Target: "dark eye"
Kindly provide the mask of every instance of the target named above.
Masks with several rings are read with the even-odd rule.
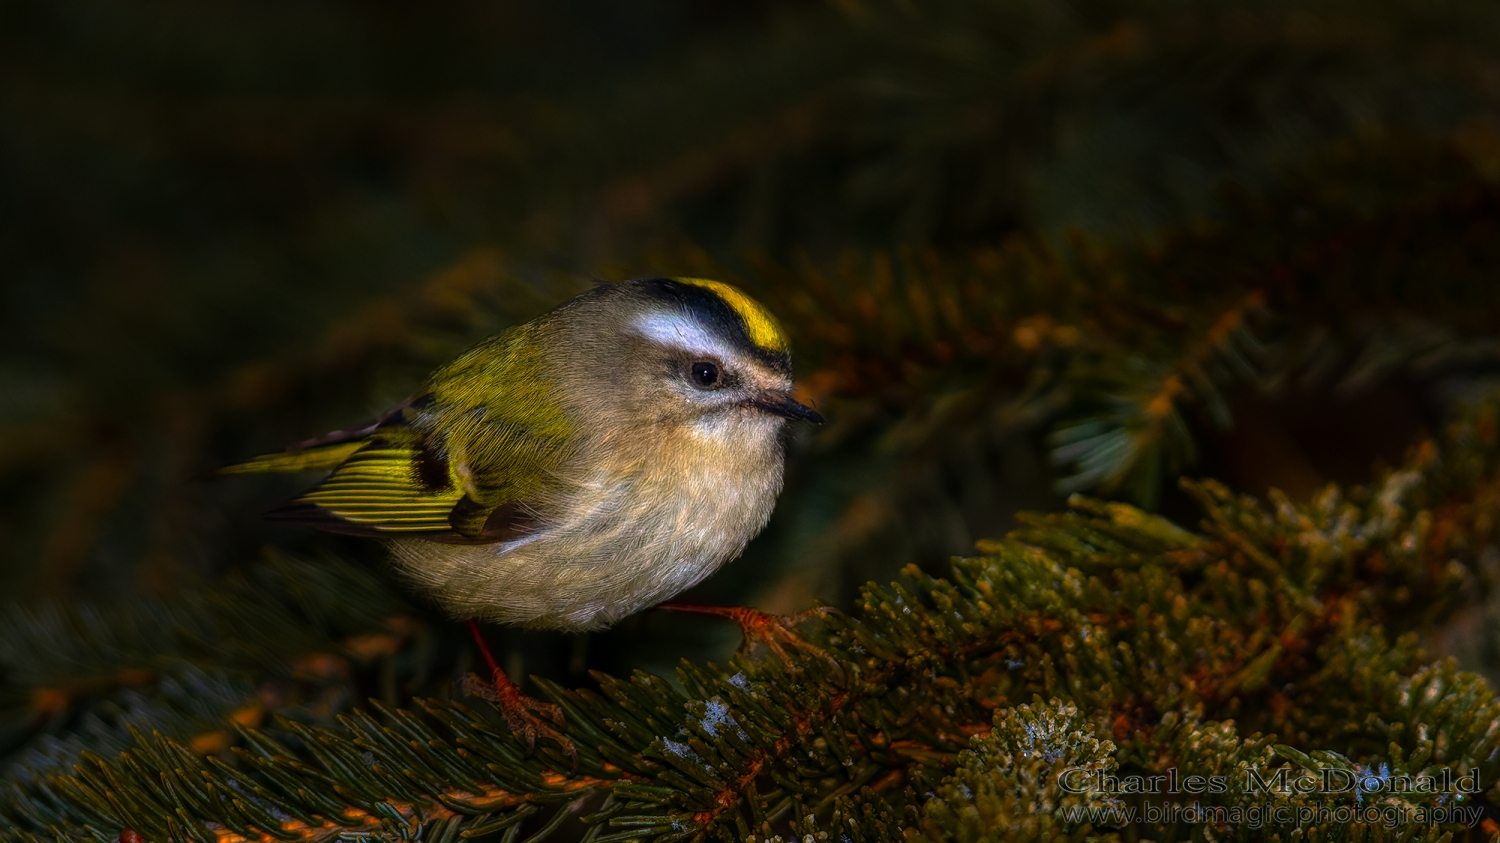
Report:
[[[719,368],[715,363],[703,361],[693,363],[690,368],[690,378],[693,383],[701,388],[709,388],[714,386],[719,382],[720,376]]]

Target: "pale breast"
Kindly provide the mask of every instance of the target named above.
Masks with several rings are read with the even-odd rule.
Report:
[[[541,532],[518,541],[489,545],[449,545],[404,538],[393,543],[393,553],[402,570],[454,615],[538,627],[566,629],[598,628],[668,599],[705,578],[742,551],[746,543],[766,525],[782,485],[783,462],[778,425],[757,417],[730,429],[686,433],[694,441],[663,443],[657,454],[672,457],[640,461],[634,471],[613,476],[600,472],[568,484],[570,492],[554,508],[564,516]]]

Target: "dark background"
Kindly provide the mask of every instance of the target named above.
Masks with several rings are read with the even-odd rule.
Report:
[[[687,271],[738,280],[789,322],[804,383],[832,423],[796,435],[788,491],[773,525],[749,554],[691,596],[791,613],[821,599],[846,608],[858,584],[915,563],[931,570],[1013,525],[1017,509],[1055,509],[1072,489],[1133,500],[1193,524],[1197,511],[1174,487],[1177,474],[1210,475],[1257,495],[1274,486],[1304,498],[1328,482],[1371,479],[1494,374],[1493,219],[1477,211],[1495,181],[1500,32],[1491,3],[861,2],[162,2],[0,2],[0,582],[13,639],[5,674],[11,757],[59,736],[96,744],[126,721],[161,723],[185,695],[216,700],[176,727],[188,735],[254,697],[264,709],[323,719],[362,695],[446,694],[473,659],[459,629],[387,578],[379,545],[261,523],[257,515],[312,482],[290,478],[203,480],[203,472],[368,417],[405,397],[429,369],[486,335],[536,314],[598,279]],[[286,644],[283,669],[158,651],[144,668],[19,651],[17,641],[66,643],[89,613],[169,608],[277,556],[339,560],[375,577],[367,609],[404,619],[374,656],[348,643]],[[1150,406],[1149,366],[1187,359],[1194,333],[1264,281],[1269,305],[1246,310],[1252,334],[1296,347],[1221,394],[1200,390],[1179,431],[1089,477],[1059,455],[1058,406],[1113,426],[1119,402]],[[580,684],[587,669],[668,668],[679,657],[724,657],[739,639],[724,623],[647,614],[597,636],[495,633],[513,667]],[[967,340],[890,328],[923,308],[893,276],[957,290],[978,283],[1005,315]],[[1342,231],[1368,217],[1454,258],[1403,263],[1399,283],[1381,281],[1383,235],[1308,260],[1299,231]],[[1020,422],[964,403],[998,381],[1012,390],[1067,368],[1075,389]],[[1045,355],[993,371],[986,341],[1066,349],[1103,337],[1087,373]],[[1335,373],[1315,375],[1317,324],[1340,341]],[[1043,256],[1024,284],[993,270],[1026,249]],[[839,279],[847,311],[809,305],[819,279]],[[102,708],[107,726],[78,739],[84,716]],[[1265,269],[1280,260],[1302,269],[1295,284]],[[306,660],[326,649],[337,664],[321,674]]]

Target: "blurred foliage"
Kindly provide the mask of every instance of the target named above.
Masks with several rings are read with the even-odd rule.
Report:
[[[386,579],[378,545],[260,523],[258,513],[300,490],[286,479],[202,483],[203,471],[368,417],[403,399],[429,369],[485,336],[529,318],[602,278],[686,272],[738,282],[770,306],[793,334],[799,384],[831,422],[794,440],[788,486],[768,533],[691,598],[795,612],[819,598],[844,607],[909,564],[943,577],[948,557],[1017,527],[1017,510],[1059,510],[1070,491],[1127,501],[1189,525],[1201,507],[1176,481],[1192,473],[1256,495],[1280,488],[1288,506],[1311,506],[1330,481],[1357,486],[1485,394],[1500,364],[1500,21],[1489,3],[1191,3],[1154,0],[696,3],[688,2],[215,3],[0,2],[0,589],[0,764],[21,778],[131,745],[129,727],[156,728],[203,753],[236,743],[225,723],[328,725],[363,695],[395,705],[450,695],[470,656],[458,630]],[[617,673],[727,655],[733,631],[698,619],[642,615],[608,633],[573,637],[504,633],[509,667],[576,686],[595,668]],[[1476,556],[1472,596],[1425,603],[1412,583],[1402,612],[1378,616],[1488,676],[1500,675],[1488,587],[1493,565]],[[1475,548],[1489,540],[1478,517],[1461,525]]]

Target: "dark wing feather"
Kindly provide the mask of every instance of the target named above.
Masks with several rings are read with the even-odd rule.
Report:
[[[347,526],[339,531],[363,535],[446,532],[453,529],[449,516],[464,497],[464,491],[448,483],[434,489],[421,471],[422,449],[411,444],[389,442],[374,438],[337,467],[325,481],[276,513],[283,520],[293,520],[327,529],[325,521],[336,520]]]

